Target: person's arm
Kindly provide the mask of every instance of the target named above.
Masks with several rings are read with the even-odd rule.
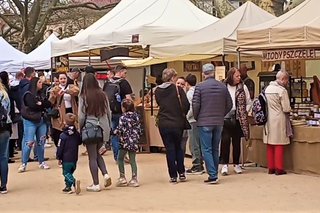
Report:
[[[119,120],[119,124],[114,131],[114,134],[121,136],[123,133],[123,129],[124,127],[123,122],[124,118],[122,115]]]
[[[247,80],[245,85],[246,85],[249,92],[250,98],[250,99],[254,99],[255,85],[253,80],[251,79],[249,79]]]
[[[226,108],[225,108],[226,110],[224,115],[227,115],[229,113],[233,106],[233,104],[231,96],[226,86],[225,90],[226,98]]]
[[[68,88],[65,92],[66,94],[70,94],[72,96],[78,96],[79,92],[79,88],[77,86],[73,85],[69,85],[69,90]]]
[[[201,91],[199,86],[198,84],[195,88],[195,89],[192,101],[192,107],[193,113],[195,120],[198,120],[199,112],[200,114],[201,104]]]
[[[189,102],[190,105],[189,110],[186,117],[188,118],[186,119],[191,119],[193,116],[192,104],[192,100],[194,92],[194,90],[190,91],[190,89],[187,93],[187,98]]]
[[[10,116],[10,112],[11,106],[10,99],[11,98],[7,97],[3,99],[2,102],[3,105],[7,112],[7,116]]]
[[[79,99],[78,114],[78,118],[79,128],[80,132],[83,128],[85,124],[85,112],[82,110],[86,110],[84,108],[84,102],[81,96],[80,95]]]
[[[48,99],[53,105],[56,104],[58,95],[58,93],[60,90],[60,88],[56,86],[54,87],[50,90],[50,92],[49,99]]]
[[[280,95],[281,105],[284,113],[289,113],[291,110],[290,102],[287,91],[286,89],[283,89],[282,93]]]
[[[180,87],[178,87],[181,100],[182,108],[182,109],[185,116],[188,112],[190,107],[190,104],[187,98],[185,91]]]
[[[252,101],[251,98],[249,91],[246,85],[244,85],[244,89],[246,98],[246,109],[248,113],[251,108]]]
[[[33,111],[43,111],[44,109],[41,102],[41,105],[36,104],[39,102],[34,95],[33,95],[29,93],[28,93],[24,96],[24,100],[22,101],[25,101],[26,106]]]
[[[131,94],[133,93],[132,89],[128,81],[127,80],[123,80],[121,83],[121,90],[120,92],[124,94],[126,99],[128,99],[132,100]]]
[[[57,148],[57,151],[56,156],[57,160],[62,160],[65,146],[66,140],[65,142],[64,138],[60,137]]]

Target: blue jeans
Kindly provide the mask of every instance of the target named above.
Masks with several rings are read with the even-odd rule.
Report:
[[[9,131],[7,131],[5,132],[0,134],[0,171],[1,183],[1,187],[6,187],[8,178],[8,168],[9,150],[9,145],[10,135]]]
[[[119,151],[119,142],[118,137],[119,136],[111,134],[113,135],[111,135],[111,140],[112,148],[114,156],[115,161],[119,160],[118,159]],[[111,128],[113,132],[117,127],[119,124],[119,120],[121,116],[121,114],[112,114],[111,127]]]
[[[34,143],[35,142],[35,148],[37,150],[38,160],[41,164],[44,160],[44,146],[46,139],[46,137],[47,127],[43,117],[39,123],[24,119],[23,123],[24,125],[24,137],[22,147],[23,145],[22,154],[22,162],[23,164],[27,164],[30,154],[30,152],[32,148],[32,144],[27,144],[30,142]],[[36,137],[36,141],[35,141],[35,137]]]
[[[18,124],[18,141],[17,143],[19,148],[22,150],[25,143],[24,142],[24,136],[25,138],[24,133],[24,120],[22,117],[21,120]],[[37,151],[35,147],[33,149],[34,155],[34,159],[35,159],[39,158],[37,156]],[[20,154],[23,155],[23,154],[24,153]]]
[[[219,147],[223,126],[217,125],[213,126],[206,126],[198,127],[201,146],[201,148],[207,172],[209,175],[209,179],[213,179],[218,178],[219,156]]]
[[[183,133],[183,129],[177,128],[159,128],[159,131],[166,150],[166,156],[168,169],[170,178],[177,178],[177,174],[184,174],[185,172],[184,161],[184,157],[182,147],[181,145]]]
[[[190,123],[192,129],[188,130],[189,138],[189,148],[191,152],[192,156],[192,162],[194,169],[201,170],[203,167],[203,157],[202,157],[200,141],[198,128],[197,126],[197,122],[192,122],[194,123]]]

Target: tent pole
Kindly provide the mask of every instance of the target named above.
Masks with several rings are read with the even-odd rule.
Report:
[[[241,63],[240,65],[241,59],[240,50],[239,52],[238,50],[238,69],[240,69]]]

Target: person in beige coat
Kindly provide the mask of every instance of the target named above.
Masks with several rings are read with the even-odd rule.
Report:
[[[283,168],[283,151],[284,145],[290,144],[290,140],[287,131],[287,118],[286,114],[290,112],[291,108],[288,93],[285,87],[289,80],[289,74],[285,71],[279,71],[276,76],[276,81],[270,82],[269,86],[266,88],[265,93],[267,100],[268,120],[264,127],[263,136],[263,140],[266,145],[267,143],[267,154],[269,174],[273,174],[280,175],[286,174],[286,172]]]
[[[59,73],[59,85],[54,87],[50,90],[50,94],[49,101],[53,104],[53,108],[59,110],[60,117],[51,119],[52,129],[51,135],[55,145],[57,147],[60,135],[62,133],[62,129],[64,126],[64,118],[67,113],[72,113],[76,115],[76,123],[78,123],[78,107],[76,101],[76,97],[78,97],[79,92],[79,88],[75,85],[71,84],[67,84],[67,77],[66,73],[63,72]],[[62,97],[63,99],[64,100],[60,101]],[[61,103],[60,107],[59,103]]]

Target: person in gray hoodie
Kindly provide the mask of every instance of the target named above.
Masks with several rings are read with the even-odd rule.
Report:
[[[214,65],[210,63],[203,65],[202,72],[205,80],[197,85],[195,88],[194,94],[192,102],[192,107],[195,120],[198,122],[198,127],[201,145],[201,148],[207,172],[209,176],[205,183],[213,184],[218,182],[219,151],[219,147],[225,116],[232,108],[232,99],[226,85],[214,78]]]
[[[194,118],[192,107],[192,101],[194,93],[197,80],[196,76],[191,74],[189,74],[186,78],[187,97],[190,104],[190,108],[187,114],[187,118],[191,126],[191,130],[188,130],[189,140],[189,148],[191,152],[192,158],[192,168],[189,169],[185,172],[188,174],[193,174],[200,175],[204,173],[203,160],[201,152],[200,140],[198,132],[197,122]]]

